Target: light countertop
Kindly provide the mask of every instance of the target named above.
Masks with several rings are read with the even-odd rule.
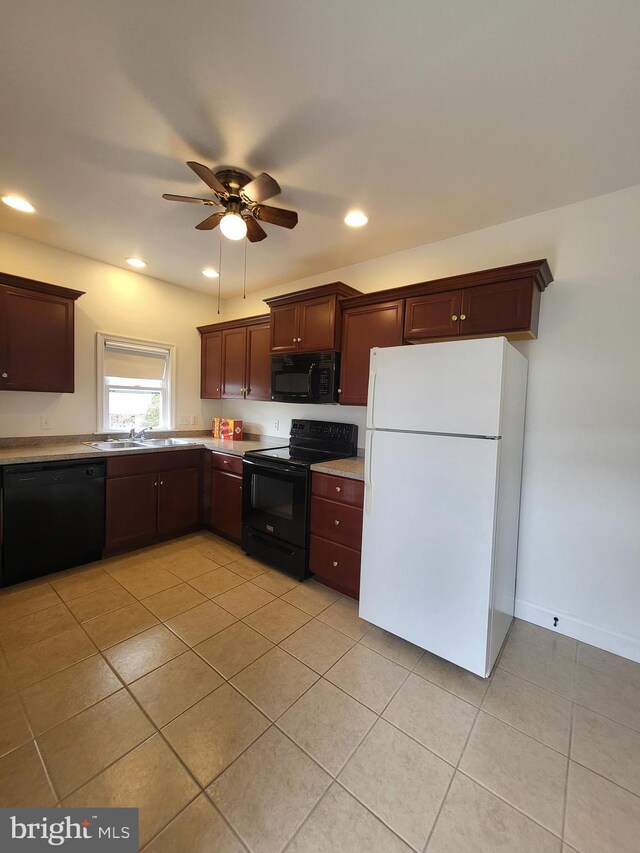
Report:
[[[360,456],[313,464],[310,469],[313,471],[358,480],[364,480],[364,458]]]
[[[286,439],[279,439],[271,437],[263,437],[238,441],[229,441],[199,436],[192,444],[166,447],[145,447],[102,451],[77,441],[62,443],[41,444],[0,447],[0,466],[12,464],[31,463],[77,459],[105,458],[122,455],[137,455],[142,453],[175,452],[192,449],[204,449],[222,452],[237,456],[242,456],[249,451],[271,447],[284,446],[288,443]]]

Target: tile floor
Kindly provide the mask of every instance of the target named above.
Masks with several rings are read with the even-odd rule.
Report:
[[[640,837],[640,665],[516,620],[492,678],[483,681],[359,619],[356,603],[312,581],[302,585],[246,556],[236,547],[205,532],[170,543],[52,576],[0,592],[0,805],[132,805],[140,807],[141,845],[147,853],[256,851],[310,853],[412,851],[434,853],[638,853]]]

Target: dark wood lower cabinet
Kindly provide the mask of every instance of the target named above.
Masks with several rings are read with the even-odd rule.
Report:
[[[193,529],[198,526],[200,513],[200,473],[198,469],[186,469],[180,470],[159,473],[158,488],[158,533],[164,537],[175,536]]]
[[[211,508],[209,521],[211,528],[231,539],[239,541],[241,537],[242,511],[242,476],[213,468],[211,472]]]
[[[136,548],[189,532],[197,528],[201,523],[200,451],[186,450],[169,453],[147,454],[115,457],[107,460],[105,553],[113,553]]]
[[[136,548],[145,545],[154,539],[157,530],[158,478],[156,474],[144,474],[133,476],[118,477],[106,480],[106,550],[110,552]]]
[[[355,599],[359,598],[363,503],[364,485],[362,481],[314,472],[312,476],[312,487],[310,531],[309,567],[318,581]]]

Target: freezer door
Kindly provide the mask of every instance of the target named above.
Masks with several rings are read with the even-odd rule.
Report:
[[[365,464],[365,499],[359,616],[480,676],[488,674],[488,649],[497,479],[501,442],[496,440],[368,431]]]
[[[374,348],[371,352],[367,423],[368,428],[489,436],[501,435],[501,404],[506,338],[496,338],[384,348]]]

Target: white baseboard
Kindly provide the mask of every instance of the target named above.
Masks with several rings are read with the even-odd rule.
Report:
[[[515,616],[524,620],[613,653],[640,663],[640,638],[631,636],[600,625],[594,624],[558,610],[551,610],[523,599],[516,598],[515,605]],[[554,628],[554,617],[558,617],[558,624]]]

